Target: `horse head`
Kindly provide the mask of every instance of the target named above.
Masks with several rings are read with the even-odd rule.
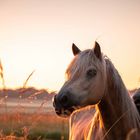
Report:
[[[74,44],[72,45],[72,49],[74,56],[73,60],[72,61],[68,67],[66,71],[66,77],[67,77],[65,82],[58,94],[54,97],[54,105],[56,113],[61,116],[69,116],[75,109],[83,107],[90,105],[94,105],[100,102],[100,101],[104,95],[106,86],[106,68],[102,53],[101,52],[100,46],[96,41],[95,44],[94,48],[83,51],[82,51]]]

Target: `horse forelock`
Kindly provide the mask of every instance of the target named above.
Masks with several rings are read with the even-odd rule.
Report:
[[[87,49],[87,50],[81,52],[73,58],[73,59],[69,65],[67,69],[65,74],[66,74],[67,79],[72,79],[73,77],[77,78],[75,77],[79,77],[79,74],[85,71],[88,67],[93,66],[98,70],[101,71],[102,67],[101,69],[102,66],[100,61],[96,56],[94,53],[95,52],[91,49]]]

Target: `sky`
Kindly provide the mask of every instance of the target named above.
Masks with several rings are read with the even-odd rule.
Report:
[[[65,71],[73,56],[71,49],[72,42],[74,43],[82,50],[89,48],[93,48],[95,40],[99,42],[102,52],[108,56],[111,60],[119,72],[127,88],[130,89],[140,87],[140,14],[140,0],[66,0],[0,0],[0,58],[3,65],[6,87],[11,88],[21,87],[31,72],[36,70],[28,82],[28,86],[34,86],[38,88],[45,88],[59,91],[65,80]]]

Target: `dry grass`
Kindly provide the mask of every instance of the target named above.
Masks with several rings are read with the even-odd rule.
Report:
[[[0,138],[5,138],[8,136],[16,136],[16,138],[23,138],[24,136],[24,139],[44,139],[44,140],[49,138],[54,139],[61,139],[61,135],[62,136],[66,139],[68,138],[68,120],[60,118],[53,114],[28,114],[18,113],[14,113],[13,114],[9,114],[6,116],[4,115],[0,115],[0,123],[1,121],[0,127],[1,133]]]
[[[23,88],[26,88],[26,86],[29,80],[32,76],[34,74],[35,70],[31,72],[25,81],[23,85]]]
[[[4,71],[3,66],[1,60],[0,63],[0,81],[2,86],[1,91],[3,91],[3,93],[4,97],[0,99],[0,107],[4,107],[5,109],[5,111],[4,112],[0,114],[0,140],[67,140],[68,138],[68,120],[58,117],[54,112],[48,113],[45,114],[40,111],[43,107],[44,101],[42,101],[42,105],[37,107],[35,112],[31,114],[31,113],[28,114],[24,112],[24,108],[20,103],[21,98],[22,98],[21,94],[23,94],[24,90],[27,85],[28,82],[32,75],[33,75],[34,71],[28,76],[23,85],[23,90],[19,92],[19,97],[17,101],[18,101],[18,106],[13,108],[15,110],[11,112],[13,113],[7,111],[7,100],[8,96],[6,94],[5,90],[6,88],[4,76]]]

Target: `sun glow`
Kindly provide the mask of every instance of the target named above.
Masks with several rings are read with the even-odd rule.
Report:
[[[96,40],[100,43],[103,52],[109,56],[121,75],[128,88],[134,88],[139,86],[140,68],[139,54],[140,50],[139,46],[140,42],[139,38],[140,34],[140,21],[139,17],[140,11],[139,7],[140,3],[139,1],[127,1],[127,5],[125,2],[109,1],[109,3],[89,0],[88,2],[77,0],[79,1],[74,1],[66,2],[62,0],[58,2],[54,1],[55,0],[49,1],[40,0],[42,1],[25,0],[21,1],[15,0],[1,1],[0,2],[0,56],[4,69],[5,82],[7,87],[17,87],[22,86],[29,74],[35,69],[35,71],[28,83],[29,86],[35,86],[41,88],[48,88],[56,90],[59,90],[64,81],[64,74],[67,67],[73,56],[71,52],[71,45],[73,42],[81,49],[92,48],[95,40]]]

